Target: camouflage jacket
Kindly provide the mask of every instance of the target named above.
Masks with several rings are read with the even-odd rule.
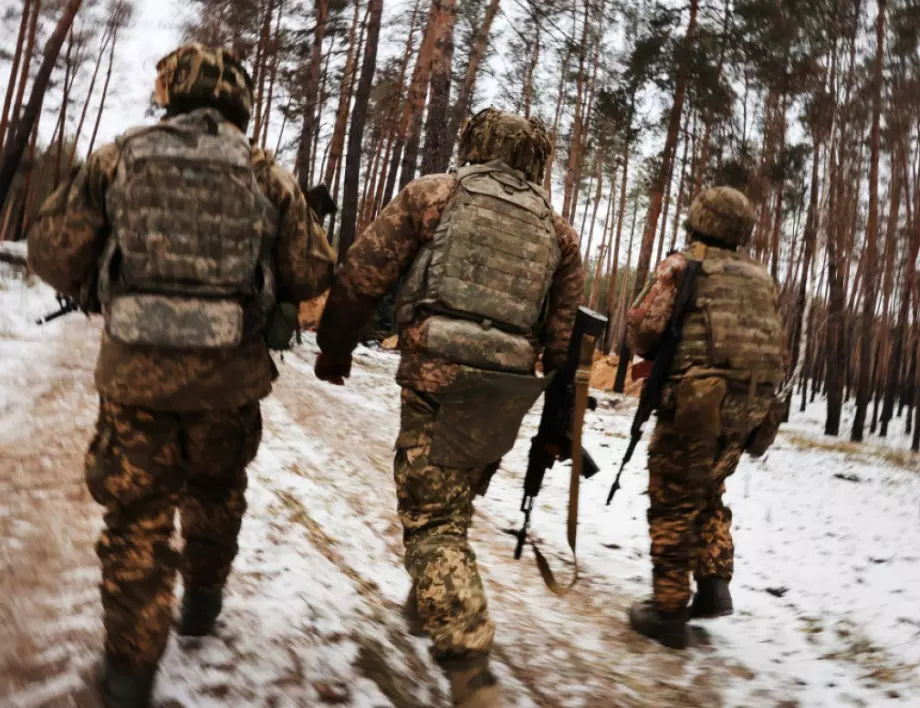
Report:
[[[353,245],[333,287],[319,327],[318,342],[324,354],[335,360],[347,359],[357,344],[362,329],[389,288],[408,272],[422,246],[431,240],[443,213],[457,186],[457,181],[451,174],[424,176],[412,182],[388,205]],[[543,351],[543,366],[547,372],[563,366],[577,310],[583,299],[584,275],[576,233],[560,216],[554,214],[554,225],[561,253],[561,262],[555,273],[549,295],[549,312],[544,327],[532,343]],[[459,370],[458,366],[430,355],[421,348],[420,319],[405,328],[400,335],[401,362],[396,379],[401,386],[429,393],[451,383]]]
[[[121,404],[166,411],[186,411],[236,408],[269,395],[276,372],[266,346],[261,341],[226,351],[175,352],[123,345],[103,335],[95,376],[100,394]],[[74,179],[64,199],[54,194],[43,207],[41,216],[29,236],[29,260],[32,271],[62,294],[78,297],[84,283],[92,279],[107,238],[106,192],[114,177],[119,157],[117,146],[113,142],[93,153]],[[317,217],[308,213],[307,203],[293,176],[275,163],[271,154],[253,147],[252,160],[260,187],[279,212],[279,228],[274,252],[279,301],[298,302],[319,295],[331,285],[335,258]]]
[[[656,268],[652,276],[639,296],[627,313],[627,338],[630,350],[644,357],[655,349],[666,329],[670,314],[677,296],[683,274],[687,267],[687,258],[681,253],[674,253],[665,258]]]

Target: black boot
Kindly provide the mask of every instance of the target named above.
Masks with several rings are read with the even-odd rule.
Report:
[[[99,669],[98,678],[98,690],[104,708],[145,708],[149,707],[155,676],[155,671],[141,675],[130,675],[122,673],[113,669],[107,659],[103,659]]]
[[[689,631],[687,625],[687,611],[677,612],[660,612],[651,599],[633,605],[629,612],[630,625],[636,631],[658,642],[667,647],[675,649],[685,649],[689,643]]]
[[[186,590],[183,599],[179,631],[180,635],[195,637],[205,636],[212,633],[217,619],[222,609],[222,590],[212,591]]]
[[[729,581],[722,578],[712,577],[699,580],[696,594],[691,607],[690,616],[694,619],[708,619],[722,617],[733,614],[733,602],[729,587]]]

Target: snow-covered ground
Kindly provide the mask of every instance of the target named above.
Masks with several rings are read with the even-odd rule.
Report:
[[[587,426],[586,443],[604,471],[583,486],[579,538],[580,583],[568,597],[556,598],[545,589],[532,559],[512,560],[513,539],[503,531],[520,523],[519,503],[528,441],[538,420],[530,413],[518,444],[478,506],[473,535],[498,629],[494,660],[510,706],[920,706],[920,462],[904,453],[903,422],[898,420],[889,443],[873,438],[864,447],[838,446],[820,435],[823,410],[818,403],[794,417],[773,451],[762,461],[744,460],[728,487],[736,538],[735,616],[700,625],[692,650],[670,652],[629,632],[624,611],[650,589],[642,443],[612,507],[603,504],[626,443],[634,402],[605,394]],[[447,706],[447,687],[427,653],[426,642],[407,635],[398,609],[409,586],[401,565],[401,541],[390,465],[399,409],[394,355],[361,348],[347,388],[319,384],[311,374],[316,348],[310,338],[303,347],[285,357],[275,394],[264,403],[265,438],[252,472],[239,556],[216,638],[170,641],[155,696],[160,706]],[[0,268],[0,706],[93,706],[89,682],[101,642],[98,569],[92,546],[102,520],[82,484],[82,455],[92,429],[97,404],[91,381],[99,326],[77,314],[38,329],[32,320],[57,306],[50,290],[25,283]],[[534,513],[533,528],[552,564],[565,576],[572,571],[564,539],[568,472],[559,468],[548,477]]]

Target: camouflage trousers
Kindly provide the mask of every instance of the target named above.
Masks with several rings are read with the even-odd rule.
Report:
[[[750,415],[744,408],[726,405],[721,416],[730,419],[731,425],[716,433],[701,429],[685,433],[676,426],[673,414],[660,413],[649,447],[649,522],[653,568],[654,599],[659,611],[678,612],[687,606],[691,596],[690,573],[697,581],[707,578],[732,579],[734,568],[734,548],[731,532],[732,512],[722,501],[726,480],[736,469],[751,433],[762,418],[762,414]]]
[[[254,459],[261,439],[261,417],[258,402],[235,410],[177,414],[149,411],[102,399],[95,435],[86,457],[86,480],[93,499],[105,507],[104,528],[96,548],[102,565],[102,597],[107,657],[115,669],[130,673],[142,673],[154,669],[166,648],[172,616],[172,603],[176,573],[180,568],[186,589],[220,590],[225,583],[238,548],[237,539],[246,507],[247,465]],[[181,554],[171,545],[177,508],[180,515],[184,548]]]
[[[473,510],[473,499],[489,475],[486,469],[457,469],[430,464],[431,432],[437,413],[425,399],[405,388],[402,395],[401,425],[394,465],[399,515],[404,529],[405,565],[417,594],[419,615],[433,643],[432,653],[439,661],[489,654],[494,636],[494,626],[488,615],[485,593],[468,536]]]

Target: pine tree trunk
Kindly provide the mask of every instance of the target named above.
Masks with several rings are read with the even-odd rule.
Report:
[[[11,186],[32,132],[36,124],[42,101],[55,63],[83,0],[69,0],[55,29],[45,46],[42,63],[36,76],[29,99],[21,119],[17,121],[15,134],[5,145],[0,170],[0,210],[5,205]]]
[[[642,242],[637,269],[637,275],[634,292],[637,296],[644,286],[649,270],[653,244],[661,211],[665,187],[668,183],[675,153],[689,74],[691,54],[695,39],[699,4],[699,0],[690,0],[690,17],[687,31],[679,53],[674,100],[670,114],[666,139],[661,161],[651,192],[648,221]]]
[[[422,175],[446,172],[453,146],[453,136],[449,134],[450,95],[454,48],[454,28],[456,20],[456,0],[436,0],[439,7],[431,73],[428,111],[425,129],[426,138],[421,169]]]
[[[522,93],[522,111],[525,118],[530,118],[532,109],[534,76],[539,62],[541,47],[540,35],[537,33],[534,39],[533,46],[533,51],[526,71]]]
[[[304,111],[302,128],[296,166],[301,190],[305,192],[309,187],[312,169],[314,133],[316,129],[317,97],[319,86],[322,63],[322,49],[328,17],[328,0],[315,0],[315,23],[312,51],[308,74],[304,94]]]
[[[607,310],[608,316],[612,322],[613,315],[616,303],[616,282],[618,273],[620,248],[627,200],[628,172],[630,157],[630,146],[628,142],[624,148],[619,203],[617,217],[616,233],[612,264],[609,276],[610,283],[607,296]],[[609,323],[604,343],[604,354],[609,355],[612,349],[613,341],[613,328]]]
[[[596,310],[599,298],[601,277],[604,271],[604,255],[609,265],[611,261],[610,252],[610,242],[613,237],[614,227],[612,223],[613,205],[616,197],[615,192],[616,169],[610,173],[610,194],[608,200],[607,211],[602,234],[601,250],[595,270],[589,301],[590,308]],[[605,270],[609,273],[610,267]],[[608,288],[612,285],[608,282]]]
[[[446,166],[449,162],[451,152],[456,141],[463,122],[469,112],[480,66],[488,45],[492,25],[499,9],[500,0],[490,0],[482,24],[478,27],[472,43],[466,72],[453,107],[450,123],[445,144],[446,155],[442,154],[441,159],[442,165]]]
[[[576,83],[576,91],[575,110],[564,189],[562,216],[567,222],[572,223],[574,216],[571,209],[576,189],[576,182],[575,177],[581,144],[583,127],[582,122],[584,86],[586,76],[585,67],[587,59],[587,46],[589,22],[589,3],[585,1],[582,34],[578,58],[579,66]]]
[[[396,133],[393,150],[388,161],[389,169],[381,202],[381,207],[392,199],[395,188],[408,133],[409,125],[412,118],[412,106],[408,94],[403,106],[403,114]],[[420,0],[416,0],[410,22],[410,27],[401,64],[399,86],[402,93],[414,43],[414,36],[416,28],[416,20],[420,7]],[[418,75],[423,70],[421,65],[418,61],[413,71],[412,85],[414,85]],[[425,49],[425,44],[429,34],[426,26],[419,53]]]
[[[71,169],[74,164],[76,156],[77,148],[85,121],[92,96],[104,55],[111,37],[107,29],[103,37],[98,55],[96,59],[93,73],[81,114],[74,137],[72,146],[68,161],[67,170]]]
[[[271,45],[272,49],[272,65],[268,91],[268,96],[261,127],[262,131],[260,139],[262,149],[266,150],[269,128],[273,106],[274,92],[280,60],[281,46],[281,25],[284,13],[285,0],[279,0],[278,10],[274,34]]]
[[[264,118],[264,104],[266,76],[267,71],[272,18],[274,10],[274,0],[269,0],[265,13],[260,39],[256,63],[258,70],[258,77],[256,101],[256,109],[253,130],[254,139],[257,143],[262,133],[262,126]]]
[[[367,38],[360,79],[356,91],[348,140],[344,185],[344,193],[340,233],[338,258],[341,263],[344,259],[355,238],[357,214],[360,170],[364,129],[366,121],[369,99],[375,73],[383,0],[369,0],[368,9]]]
[[[31,64],[37,38],[37,28],[41,10],[41,0],[34,0],[26,44],[26,48],[22,63],[18,88],[17,88],[12,110],[7,128],[7,135],[4,140],[4,149],[9,141],[13,139],[17,130],[17,124],[20,118],[26,87],[28,83]]]
[[[66,120],[70,99],[70,90],[76,69],[73,64],[73,51],[74,37],[73,30],[70,31],[67,49],[65,56],[65,70],[63,88],[62,101],[59,118],[59,133],[56,151],[54,183],[55,190],[59,185],[62,177],[62,166],[64,146],[66,135]]]
[[[870,394],[872,339],[876,301],[876,273],[879,199],[878,192],[880,148],[880,124],[885,32],[885,15],[887,0],[877,0],[878,15],[876,26],[876,40],[877,44],[872,89],[873,93],[872,128],[870,145],[871,153],[869,184],[869,211],[866,236],[866,258],[864,284],[864,297],[861,332],[860,363],[855,416],[851,436],[851,441],[858,442],[863,440],[865,421]]]
[[[18,77],[18,72],[22,57],[31,6],[31,0],[24,0],[15,51],[12,58],[10,73],[4,101],[3,109],[0,115],[0,149],[3,145],[9,121],[9,117]]]
[[[430,80],[435,41],[438,31],[438,16],[439,6],[437,0],[433,0],[429,12],[427,24],[407,98],[408,119],[408,129],[401,163],[399,184],[401,189],[415,178],[416,174],[425,106]]]
[[[556,105],[553,125],[551,133],[551,144],[553,148],[547,160],[543,186],[549,195],[552,196],[552,173],[556,152],[560,122],[566,90],[568,64],[571,58],[572,52],[571,44],[568,42],[566,52],[561,67],[559,86]]]
[[[360,3],[356,1],[348,38],[348,47],[342,81],[342,89],[339,94],[339,100],[336,115],[336,120],[330,145],[330,152],[324,175],[324,184],[332,185],[344,147],[347,124],[348,112],[355,83],[355,75],[357,50],[356,41]]]
[[[92,153],[97,138],[102,116],[105,106],[113,70],[115,46],[117,42],[118,30],[118,26],[113,26],[112,30],[106,78],[104,83],[93,131],[88,147],[87,153],[88,155]]]

